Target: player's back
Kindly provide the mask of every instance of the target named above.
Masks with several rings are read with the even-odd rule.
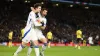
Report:
[[[9,39],[12,39],[13,34],[12,30],[10,33],[9,31],[9,37],[8,35]]]
[[[49,32],[47,34],[48,39],[52,39],[52,34],[53,33]]]
[[[82,38],[82,31],[81,30],[77,30],[77,33],[76,31],[77,38]]]

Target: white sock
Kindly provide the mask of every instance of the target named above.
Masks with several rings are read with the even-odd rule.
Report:
[[[27,56],[30,56],[31,52],[32,52],[32,48],[30,46],[28,49]]]
[[[44,52],[46,48],[46,46],[42,45],[42,50],[40,51]]]
[[[23,45],[20,45],[17,50],[14,54],[18,54],[21,50],[22,51],[23,48],[25,48],[21,46]]]
[[[40,55],[39,50],[39,48],[35,48],[34,47],[36,56],[39,56]]]

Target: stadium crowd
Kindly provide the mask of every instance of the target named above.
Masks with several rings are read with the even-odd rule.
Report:
[[[84,38],[84,39],[88,40],[88,37],[91,36],[93,37],[93,40],[95,43],[100,42],[100,37],[97,41],[96,38],[97,34],[98,35],[100,36],[100,10],[96,7],[92,7],[89,9],[85,9],[80,7],[76,7],[78,6],[72,8],[68,7],[62,7],[58,6],[60,7],[54,7],[50,8],[52,7],[48,8],[49,13],[48,11],[47,19],[48,21],[46,30],[44,32],[45,36],[46,34],[50,29],[52,31],[53,35],[54,39],[53,37],[53,42],[60,43],[70,43],[71,41],[76,39],[76,30],[79,28],[81,28],[83,32]],[[25,4],[19,4],[21,5],[16,4],[16,5],[12,3],[12,4],[2,6],[2,8],[0,8],[0,42],[7,42],[8,40],[8,34],[10,30],[11,32],[11,29],[14,33],[13,38],[13,42],[21,42],[20,35],[21,37],[21,32],[20,32],[22,28],[24,28],[28,14],[30,10],[30,7]],[[18,6],[20,7],[17,7]]]

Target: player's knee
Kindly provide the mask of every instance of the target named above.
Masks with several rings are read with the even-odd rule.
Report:
[[[30,48],[33,48],[35,46],[30,46]]]
[[[44,43],[44,46],[47,46],[47,43]]]
[[[33,48],[35,46],[32,44],[30,44],[30,48]]]
[[[23,42],[22,41],[21,47],[24,48],[25,48],[27,43]]]
[[[21,47],[24,48],[25,48],[25,45],[21,44]]]
[[[34,44],[30,42],[30,46],[34,46]]]
[[[47,41],[47,40],[48,39],[44,38],[39,39],[44,43],[48,42]]]

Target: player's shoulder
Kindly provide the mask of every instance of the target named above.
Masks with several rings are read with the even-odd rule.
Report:
[[[44,16],[44,20],[46,21],[47,20]]]
[[[43,21],[47,21],[48,20],[44,17],[43,16]]]
[[[32,11],[28,14],[33,15],[34,15],[36,14]]]
[[[53,33],[49,32],[47,33],[51,34]]]
[[[39,15],[37,16],[42,17],[40,13],[37,14]]]
[[[50,34],[50,32],[46,33],[49,34]]]
[[[78,32],[79,32],[79,30],[75,31]]]
[[[77,30],[79,32],[82,30]]]

